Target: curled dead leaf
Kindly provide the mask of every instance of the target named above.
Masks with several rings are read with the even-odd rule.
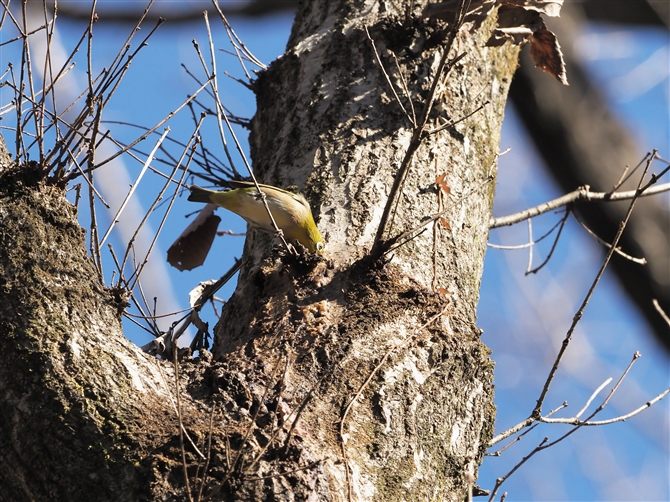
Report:
[[[531,38],[531,42],[530,53],[537,67],[552,75],[564,85],[568,85],[564,59],[557,39],[555,35],[545,27],[534,32]]]
[[[212,245],[221,218],[213,213],[216,208],[214,204],[208,204],[203,208],[195,219],[186,228],[170,247],[167,252],[167,261],[174,267],[181,271],[186,270],[191,270],[201,265],[204,261]]]
[[[516,45],[527,42],[531,43],[531,55],[537,67],[552,75],[564,85],[568,85],[564,59],[557,38],[546,26],[541,13],[554,16],[559,14],[561,2],[523,2],[519,1],[515,2],[507,2],[499,8],[497,27],[493,31],[486,45],[491,46],[500,46],[509,41]],[[512,3],[524,5],[522,6],[512,5]]]

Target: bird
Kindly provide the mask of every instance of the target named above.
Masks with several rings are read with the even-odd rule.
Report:
[[[274,186],[259,184],[260,189],[264,193],[267,204],[278,227],[283,233],[288,242],[296,241],[309,250],[318,254],[323,254],[325,245],[314,220],[309,204],[303,195],[290,192]],[[212,203],[235,213],[242,217],[253,227],[272,233],[276,232],[255,183],[246,181],[239,181],[234,180],[226,182],[231,189],[223,191],[208,190],[195,185],[190,186],[188,201]]]

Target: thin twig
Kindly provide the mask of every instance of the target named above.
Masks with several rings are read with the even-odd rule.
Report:
[[[487,246],[495,249],[512,250],[518,250],[523,249],[534,246],[538,243],[542,241],[546,238],[553,233],[553,231],[561,224],[560,220],[552,226],[547,232],[540,237],[533,241],[528,242],[524,244],[516,245],[501,245],[497,244],[487,243]]]
[[[610,260],[632,213],[636,202],[641,193],[640,188],[653,160],[653,155],[647,162],[643,173],[638,184],[638,189],[629,206],[625,216],[619,227],[618,231],[606,256],[583,301],[573,319],[572,323],[567,332],[566,335],[545,383],[536,405],[531,416],[538,418],[541,416],[541,409],[545,398],[563,357],[563,356],[569,345],[576,327],[580,320],[586,307]]]
[[[466,54],[461,54],[452,60],[448,59],[453,43],[462,24],[465,13],[470,4],[470,0],[462,0],[459,4],[459,11],[447,37],[439,64],[420,118],[414,130],[408,147],[400,167],[397,172],[378,227],[373,244],[373,255],[379,253],[383,238],[389,224],[389,219],[392,209],[396,206],[400,191],[412,162],[413,156],[419,146],[426,127],[435,98],[438,85],[442,78],[444,71],[445,75]]]
[[[489,502],[493,501],[501,485],[517,470],[526,462],[533,456],[538,452],[542,450],[543,445],[549,440],[545,437],[535,449],[534,449],[526,456],[506,474],[503,477],[496,479],[495,487],[493,489],[489,499]]]
[[[497,435],[489,442],[489,447],[493,446],[499,442],[509,437],[523,429],[533,424],[537,419],[530,417],[521,422]]]
[[[638,163],[631,171],[630,166],[626,165],[619,180],[615,184],[610,192],[613,193],[634,174],[640,166],[644,164],[644,163],[649,157],[650,153],[648,152]]]
[[[432,135],[454,126],[461,122],[465,121],[465,120],[474,115],[480,111],[491,102],[486,101],[475,109],[469,113],[464,116],[452,121],[450,121],[434,129],[425,132],[430,135]]]
[[[410,116],[397,93],[393,84],[382,62],[376,47],[375,43],[370,34],[367,26],[365,26],[365,31],[368,38],[370,42],[378,64],[387,83],[397,103],[405,116],[413,127],[416,127],[416,121],[415,117]],[[411,103],[411,97],[408,95],[410,101]]]
[[[187,98],[181,105],[171,112],[157,124],[142,135],[118,151],[102,161],[96,164],[92,169],[96,169],[110,162],[121,155],[126,152],[145,139],[151,134],[168,121],[182,109],[189,104],[208,83],[208,81],[192,95]],[[73,173],[66,178],[68,182],[77,177],[77,173]]]
[[[403,90],[408,100],[409,105],[411,110],[412,118],[412,123],[416,125],[416,116],[412,98],[409,89],[409,87],[401,69],[397,58],[393,51],[390,51],[391,56],[393,57],[398,74],[403,87]]]
[[[498,435],[489,443],[489,447],[510,436],[534,422],[534,420],[531,420],[530,424],[525,423],[529,420],[527,420]],[[519,440],[529,432],[540,424],[536,424],[531,426],[527,431],[525,431],[507,445],[495,452],[490,454],[485,454],[488,456],[500,456],[500,454],[510,446]],[[567,401],[548,413],[545,417],[550,417],[557,412],[567,407],[568,405]]]
[[[560,223],[556,237],[548,254],[543,262],[535,268],[526,272],[526,275],[537,273],[540,270],[548,263],[555,250],[568,217],[571,212],[569,206],[560,222]]]
[[[602,239],[585,224],[578,216],[576,212],[573,212],[573,216],[579,225],[588,233],[593,237],[601,244],[608,248],[612,246],[606,241]],[[622,251],[618,248],[615,248],[615,252],[620,256],[628,260],[641,265],[645,265],[647,262],[646,258],[637,258],[627,254]]]
[[[129,286],[131,290],[134,284],[139,278],[145,266],[163,228],[173,205],[178,195],[188,173],[191,162],[199,141],[198,133],[205,118],[205,114],[201,114],[201,119],[191,137],[187,146],[190,151],[188,160],[182,168],[182,162],[188,150],[185,150],[166,181],[163,187],[155,199],[152,205],[147,211],[144,218],[136,230],[136,234],[138,234],[144,223],[148,220],[149,216],[154,210],[166,191],[170,187],[174,177],[179,169],[182,169],[182,173],[167,208],[155,233],[152,241],[146,253],[143,261],[130,278],[135,280]]]
[[[670,326],[670,318],[666,312],[663,309],[659,303],[657,299],[652,299],[652,304],[669,326]]]
[[[210,419],[208,431],[208,437],[207,458],[203,470],[202,477],[202,481],[199,488],[197,498],[197,502],[199,502],[202,498],[202,492],[205,484],[207,471],[209,464],[211,456],[212,447],[213,425],[213,421],[216,405],[216,403],[214,403],[210,412]]]
[[[595,398],[602,390],[605,387],[613,380],[610,376],[609,378],[602,383],[592,394],[585,404],[581,410],[579,410],[575,417],[578,418],[586,411],[592,402]]]
[[[241,458],[248,440],[256,425],[256,420],[266,398],[271,386],[271,383],[274,379],[279,366],[279,361],[278,361],[272,371],[272,373],[265,388],[262,396],[251,419],[249,426],[236,456],[232,463],[232,465],[228,459],[228,468],[223,479],[214,490],[211,491],[207,498],[210,499],[221,490],[230,477]]]
[[[215,101],[216,109],[217,125],[226,156],[235,176],[239,175],[235,166],[229,150],[223,125],[223,115],[227,113],[220,100],[220,96],[218,90],[218,80],[216,72],[216,59],[214,55],[214,45],[208,18],[206,11],[204,13],[205,24],[207,29],[210,52],[210,59],[212,68],[212,72],[210,80],[211,93]],[[194,39],[193,43],[196,51],[207,76],[209,77],[209,72],[205,63],[197,43]]]
[[[265,193],[261,189],[253,171],[240,144],[224,109],[220,101],[216,84],[216,75],[209,76],[209,72],[207,67],[201,54],[197,43],[193,41],[194,46],[200,58],[204,70],[209,78],[208,81],[212,87],[214,94],[218,112],[216,116],[220,115],[224,120],[236,146],[237,151],[242,159],[249,174],[255,186],[261,201],[262,201],[276,234],[280,239],[287,250],[289,254],[295,254],[295,252],[285,239],[282,231],[278,226],[267,202]],[[213,42],[210,37],[210,47],[213,52]]]
[[[162,142],[169,132],[171,128],[167,127],[155,145],[145,162],[135,182],[132,184],[130,189],[116,213],[108,229],[100,242],[100,246],[104,245],[111,232],[118,221],[139,183],[148,169],[148,167],[154,158],[154,155]],[[126,251],[126,255],[122,263],[122,267],[124,267],[128,256],[128,251]],[[93,172],[90,169],[89,172]]]
[[[530,272],[532,267],[534,246],[532,244],[529,248],[528,260],[525,275],[528,275]],[[533,241],[532,222],[532,218],[527,220],[528,226],[528,237],[529,243]]]
[[[267,70],[267,66],[262,63],[259,59],[254,56],[244,43],[237,35],[223,13],[219,5],[218,0],[213,0],[213,4],[217,11],[223,22],[232,45],[237,49],[238,44],[245,56],[256,65],[263,70]]]
[[[507,449],[517,442],[518,442],[526,435],[531,431],[535,429],[539,425],[537,422],[522,433],[500,449],[492,453],[487,453],[486,456],[494,456],[498,457]]]
[[[387,248],[385,252],[390,253],[413,239],[417,238],[420,233],[424,232],[427,226],[441,218],[453,206],[466,200],[469,195],[481,189],[493,180],[493,177],[489,177],[481,183],[457,197],[453,197],[449,204],[447,204],[443,210],[425,219],[416,227],[405,231],[389,240],[386,244]]]

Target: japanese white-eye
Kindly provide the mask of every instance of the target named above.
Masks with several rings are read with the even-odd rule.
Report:
[[[308,202],[305,197],[276,187],[260,184],[261,190],[265,195],[268,206],[277,225],[288,242],[298,241],[302,245],[312,252],[321,254],[324,249],[324,243],[316,225]],[[231,190],[223,191],[217,191],[207,190],[194,185],[190,187],[189,201],[213,203],[237,214],[246,220],[251,226],[274,233],[275,231],[256,186],[253,182],[239,181],[228,181]]]

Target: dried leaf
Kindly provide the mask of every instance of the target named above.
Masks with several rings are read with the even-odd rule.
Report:
[[[440,220],[441,224],[446,228],[449,230],[451,230],[451,227],[448,221],[443,217],[441,217]]]
[[[449,194],[450,192],[450,188],[446,183],[445,181],[444,181],[446,177],[446,173],[443,173],[436,178],[435,182],[438,186],[445,194]]]
[[[201,265],[204,261],[210,249],[219,224],[222,218],[212,213],[217,207],[210,203],[203,208],[195,219],[187,227],[169,248],[167,254],[167,261],[174,267],[181,271],[186,270],[191,270]]]
[[[528,10],[522,7],[506,6],[501,6],[498,12],[498,20],[496,29],[492,32],[491,36],[485,45],[490,46],[499,46],[503,44],[508,40],[517,45],[529,40],[533,33],[539,29],[545,27],[544,22],[538,12],[534,10]]]
[[[561,1],[554,2],[522,0],[502,0],[506,3],[499,8],[497,26],[487,42],[486,46],[500,46],[508,40],[517,45],[529,41],[531,45],[531,55],[537,67],[551,74],[563,84],[568,85],[565,65],[558,41],[555,35],[547,29],[541,14],[556,16],[560,13]]]
[[[443,288],[437,288],[437,292],[445,296],[450,296],[453,294],[447,290]]]
[[[530,53],[537,67],[552,75],[564,85],[569,85],[567,80],[565,64],[558,40],[554,34],[545,27],[533,33],[531,40]]]

